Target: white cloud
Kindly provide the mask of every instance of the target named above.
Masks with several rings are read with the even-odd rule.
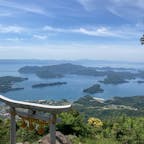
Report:
[[[45,35],[33,35],[33,38],[40,39],[38,40],[43,40],[47,39],[47,36]]]
[[[21,33],[25,31],[27,30],[23,27],[19,26],[12,25],[8,26],[6,26],[0,25],[0,33]]]
[[[77,0],[77,2],[79,2],[83,7],[86,11],[100,10],[100,12],[106,10],[114,15],[119,16],[117,17],[121,17],[127,20],[132,20],[136,22],[138,22],[138,20],[142,20],[144,16],[143,14],[144,12],[144,0]]]
[[[121,37],[118,33],[119,32],[113,32],[109,30],[105,27],[101,27],[96,29],[91,30],[84,28],[80,28],[79,31],[80,33],[92,36],[100,36],[105,37],[110,36],[114,37],[112,36]]]
[[[46,11],[38,6],[32,5],[28,5],[22,4],[24,5],[13,2],[5,0],[4,2],[4,0],[0,0],[0,6],[9,7],[7,8],[12,8],[23,11],[34,13],[38,14],[47,15]]]
[[[2,40],[13,42],[19,42],[25,40],[23,38],[15,37],[13,38],[7,38]]]
[[[120,16],[126,19],[131,19],[129,20],[137,21],[143,18],[144,14],[143,16],[144,10],[144,0],[110,0],[111,4],[112,5],[110,5],[106,8],[112,13],[118,16]]]
[[[61,28],[55,28],[51,26],[46,26],[42,29],[45,31],[49,31],[58,32],[66,32],[66,30]]]
[[[144,9],[144,0],[106,0],[108,1],[104,0],[100,0],[102,1],[96,0],[77,0],[86,10],[90,10],[98,8],[102,7],[100,8],[104,9],[102,8],[107,8],[111,6],[114,7],[112,6],[117,7],[123,7],[132,8],[134,9],[132,10],[137,10],[133,8],[136,8]]]
[[[85,35],[93,36],[102,37],[114,37],[125,38],[134,37],[138,35],[139,34],[138,31],[137,31],[133,28],[131,28],[127,26],[119,27],[115,28],[105,27],[101,26],[103,27],[95,27],[87,28],[83,27],[72,29],[73,28],[68,29],[58,28],[50,26],[46,26],[42,29],[45,31],[55,32],[60,33],[77,33]]]
[[[144,5],[144,0],[111,0],[112,3],[118,6],[123,7],[121,6],[131,7],[135,7],[142,8],[143,10],[144,6],[143,3]]]
[[[111,5],[111,0],[77,0],[77,2],[79,2],[83,7],[86,11],[92,11],[98,9],[99,10],[103,10],[107,9],[107,7]]]
[[[1,12],[0,10],[0,17],[7,17],[12,15],[12,13],[10,12]]]
[[[95,7],[95,5],[93,5],[95,1],[96,0],[77,0],[84,8],[85,10],[90,11],[94,9]]]

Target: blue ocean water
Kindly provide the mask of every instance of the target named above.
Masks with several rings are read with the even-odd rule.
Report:
[[[41,79],[36,76],[37,75],[31,74],[22,74],[18,73],[18,69],[21,67],[28,65],[51,65],[45,61],[34,61],[28,62],[24,61],[18,62],[20,61],[10,62],[1,62],[0,60],[0,76],[8,76],[6,75],[14,76],[27,77],[30,79],[29,80],[14,84],[16,85],[14,86],[23,87],[24,87],[24,90],[14,91],[9,92],[2,94],[10,98],[12,98],[18,100],[43,100],[41,99],[49,100],[53,99],[54,100],[66,99],[72,101],[76,100],[80,97],[81,97],[87,94],[83,93],[83,89],[87,88],[93,85],[93,84],[100,83],[97,81],[105,79],[103,78],[105,77],[82,76],[72,75],[67,75],[63,78],[53,79]],[[101,84],[101,86],[104,90],[104,93],[98,93],[91,96],[93,96],[106,99],[113,98],[111,97],[118,96],[122,97],[129,96],[144,95],[144,84],[139,84],[137,83],[137,79],[133,80],[132,80],[128,83],[117,85],[109,85]],[[121,64],[123,65],[110,64],[102,63],[98,65],[98,63],[94,63],[89,65],[87,64],[82,64],[85,65],[98,67],[96,66],[101,66],[127,67],[132,68],[143,69],[143,65],[135,65]],[[67,84],[58,86],[39,88],[35,88],[35,89],[31,87],[33,84],[37,84],[45,82],[47,83],[56,82],[58,81],[65,82],[67,82]]]

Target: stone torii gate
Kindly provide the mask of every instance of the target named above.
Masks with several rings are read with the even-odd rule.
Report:
[[[51,144],[55,144],[56,142],[56,131],[55,127],[56,121],[56,114],[66,111],[68,111],[71,107],[71,105],[57,106],[47,105],[34,103],[19,101],[10,99],[4,96],[0,95],[0,101],[4,102],[4,103],[10,107],[10,116],[11,120],[10,137],[10,144],[16,144],[16,121],[15,116],[17,115],[22,116],[26,116],[31,118],[43,120],[48,121],[49,119],[50,123],[50,140]],[[38,111],[46,112],[50,113],[50,117],[43,116],[36,113]],[[19,112],[15,109],[17,108],[20,108],[29,110],[29,112],[28,113],[24,112]]]

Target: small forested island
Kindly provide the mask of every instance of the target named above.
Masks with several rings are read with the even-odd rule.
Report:
[[[107,77],[102,81],[98,81],[105,84],[117,84],[128,83],[129,81],[127,80],[135,79],[135,75],[133,73],[125,72],[112,72],[108,73]]]
[[[39,88],[53,86],[64,85],[68,83],[66,82],[54,82],[52,83],[43,83],[32,85],[32,88]]]
[[[139,78],[142,78],[143,80],[144,76],[144,71],[140,70],[139,70],[137,74],[136,72],[136,76]]]
[[[116,78],[112,77],[108,77],[106,78],[102,81],[98,81],[105,84],[111,84],[116,85],[117,84],[128,83],[128,81],[118,77]]]
[[[136,82],[140,84],[143,83],[144,83],[144,81],[143,80],[140,80]]]
[[[13,76],[2,76],[4,77],[0,77],[0,91],[1,93],[5,93],[9,91],[20,90],[25,88],[13,87],[13,83],[14,84],[17,82],[21,82],[25,80],[28,80],[28,78],[17,77]]]
[[[102,93],[104,91],[99,84],[94,84],[94,85],[88,88],[83,90],[83,92],[91,94],[98,93]]]

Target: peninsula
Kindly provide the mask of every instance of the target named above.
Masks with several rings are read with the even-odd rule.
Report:
[[[25,88],[14,87],[13,85],[18,82],[21,82],[25,80],[28,80],[28,78],[17,77],[11,76],[2,76],[4,77],[0,77],[0,93],[5,93],[9,91],[20,90]]]

